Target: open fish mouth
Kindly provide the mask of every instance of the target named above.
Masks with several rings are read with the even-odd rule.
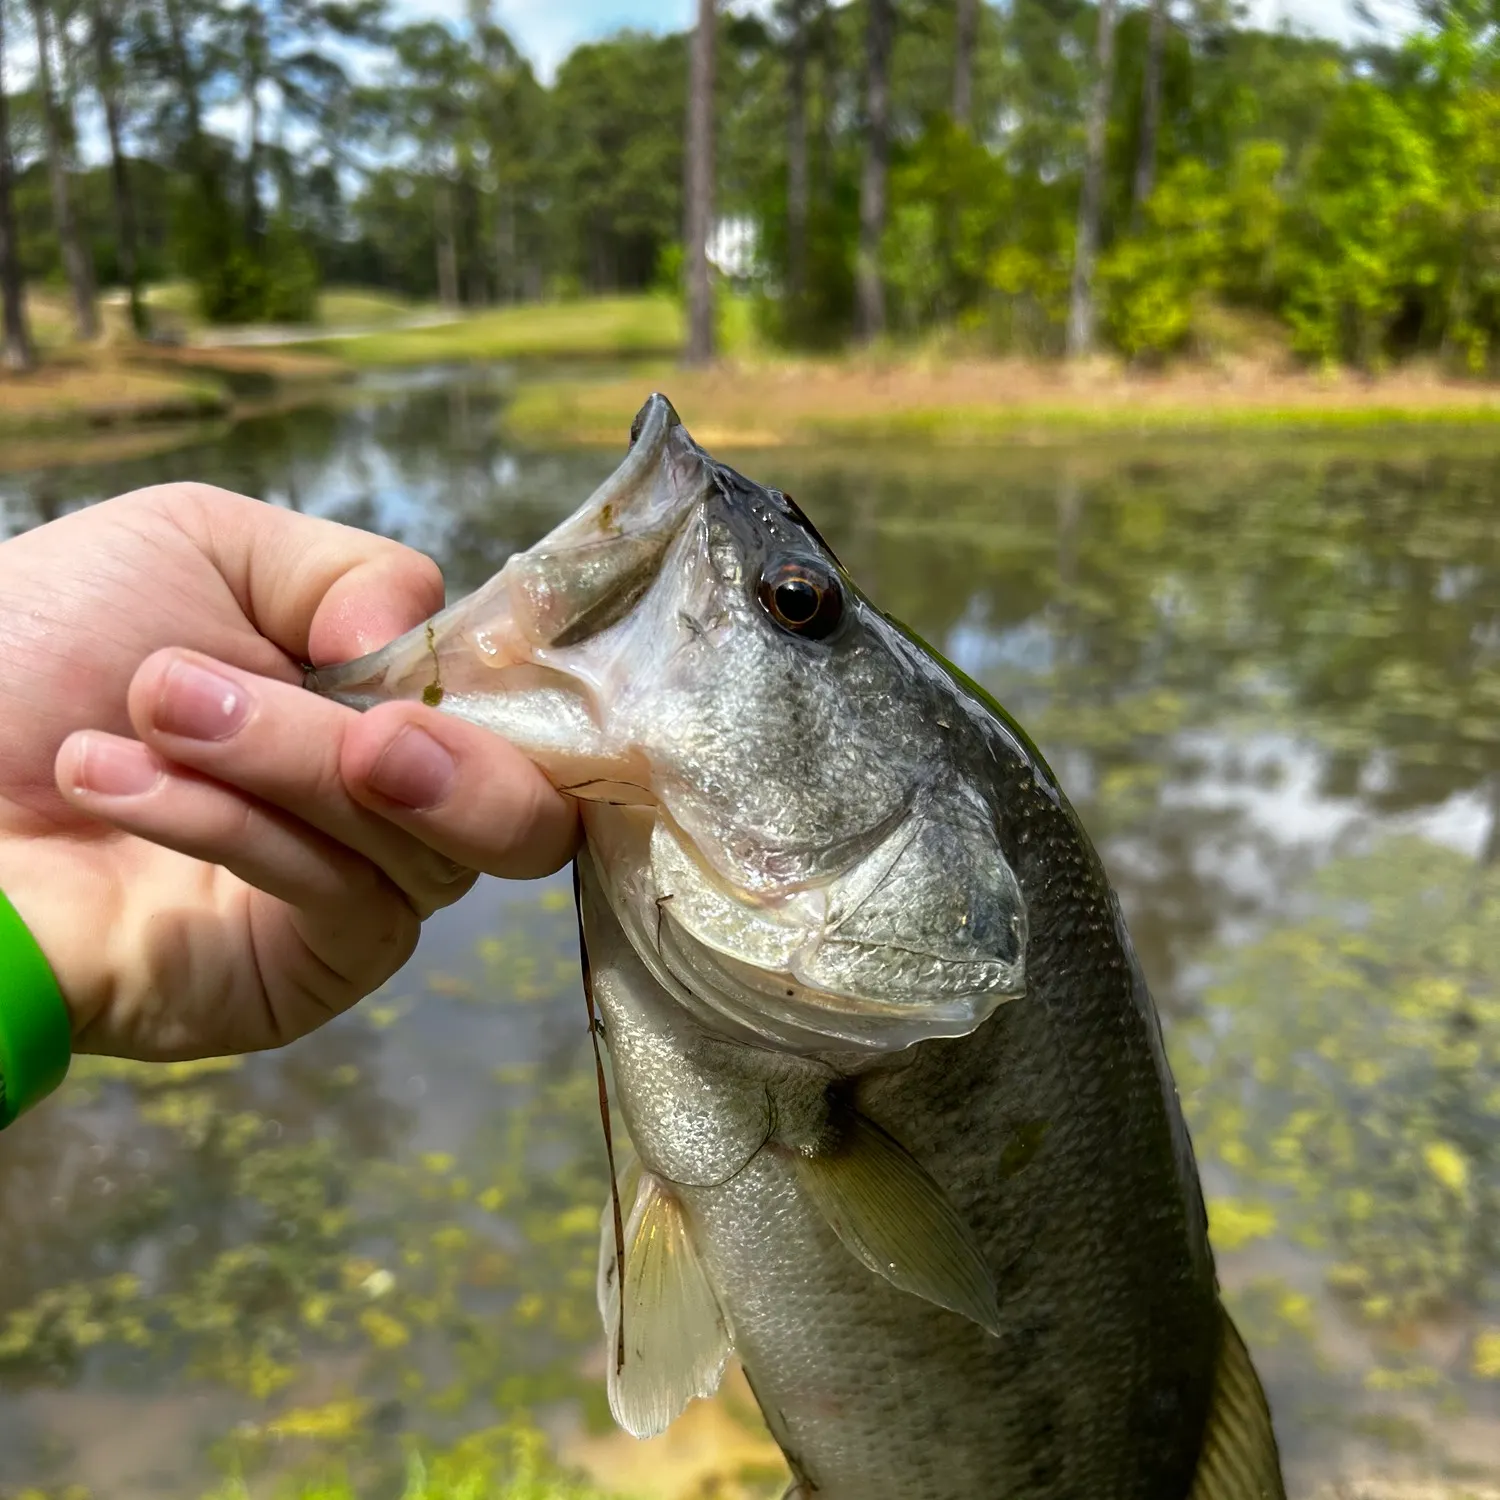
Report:
[[[490,582],[383,649],[352,662],[309,671],[304,682],[309,689],[359,709],[398,699],[421,699],[432,706],[477,692],[493,693],[499,684],[496,673],[516,668],[544,666],[547,653],[578,646],[624,618],[651,588],[671,544],[711,486],[710,461],[691,439],[668,399],[653,393],[635,419],[628,456],[582,506],[534,546],[513,556]]]

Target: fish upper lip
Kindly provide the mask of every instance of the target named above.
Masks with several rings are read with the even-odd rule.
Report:
[[[655,569],[703,496],[705,480],[711,484],[712,460],[694,443],[667,397],[653,392],[635,417],[630,448],[623,460],[584,503],[531,548],[515,553],[502,570],[476,591],[446,607],[400,641],[356,661],[310,669],[304,676],[304,687],[323,695],[353,695],[373,703],[385,697],[393,679],[418,668],[426,651],[434,655],[467,630],[486,607],[508,613],[534,650],[554,643],[529,630],[517,585],[526,573],[544,567],[548,558],[562,559],[616,543],[653,547]]]

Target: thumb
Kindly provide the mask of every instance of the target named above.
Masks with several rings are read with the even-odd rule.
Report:
[[[201,544],[256,629],[295,660],[323,664],[351,659],[383,645],[436,612],[445,601],[441,571],[429,557],[398,543],[362,530],[311,517],[209,486],[193,486],[191,510]]]
[[[389,549],[367,557],[333,580],[317,607],[308,630],[308,661],[314,665],[329,665],[353,659],[375,650],[421,623],[444,606],[444,588],[440,571],[430,558],[392,542]]]

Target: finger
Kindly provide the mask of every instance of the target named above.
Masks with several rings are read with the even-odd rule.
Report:
[[[128,695],[129,716],[139,738],[165,759],[242,790],[258,800],[281,809],[375,864],[404,892],[421,917],[456,900],[472,885],[474,875],[408,832],[352,799],[340,775],[340,746],[344,735],[359,723],[357,713],[290,685],[259,678],[192,652],[169,649],[150,656],[134,676]]]
[[[344,733],[341,764],[343,781],[353,797],[459,864],[509,878],[532,879],[556,870],[571,857],[580,835],[575,802],[561,795],[517,748],[493,733],[410,701],[377,706],[358,718]]]
[[[247,617],[261,633],[298,661],[319,663],[346,660],[379,647],[443,607],[442,573],[431,559],[394,541],[329,521],[306,516],[207,485],[173,484],[136,492],[130,499],[170,511],[174,522],[187,530],[225,579]]]
[[[250,957],[259,964],[267,1003],[273,1010],[313,999],[326,1018],[351,1004],[397,970],[415,949],[420,923],[408,900],[367,860],[298,821],[238,791],[171,764],[140,743],[94,730],[69,735],[58,752],[55,769],[58,786],[73,804],[117,828],[204,863],[220,866],[281,904],[268,930],[255,934]]]

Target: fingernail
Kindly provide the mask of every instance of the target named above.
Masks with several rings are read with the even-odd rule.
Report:
[[[374,791],[391,801],[415,810],[429,809],[442,801],[451,789],[456,773],[456,763],[448,750],[426,732],[407,725],[382,753],[370,775],[369,784]]]
[[[243,725],[250,707],[249,693],[237,683],[192,663],[180,661],[169,667],[153,717],[154,726],[162,732],[198,740],[219,741],[229,738]]]
[[[142,744],[88,736],[80,755],[75,780],[76,790],[107,796],[136,796],[144,793],[156,785],[161,775],[161,767]]]

